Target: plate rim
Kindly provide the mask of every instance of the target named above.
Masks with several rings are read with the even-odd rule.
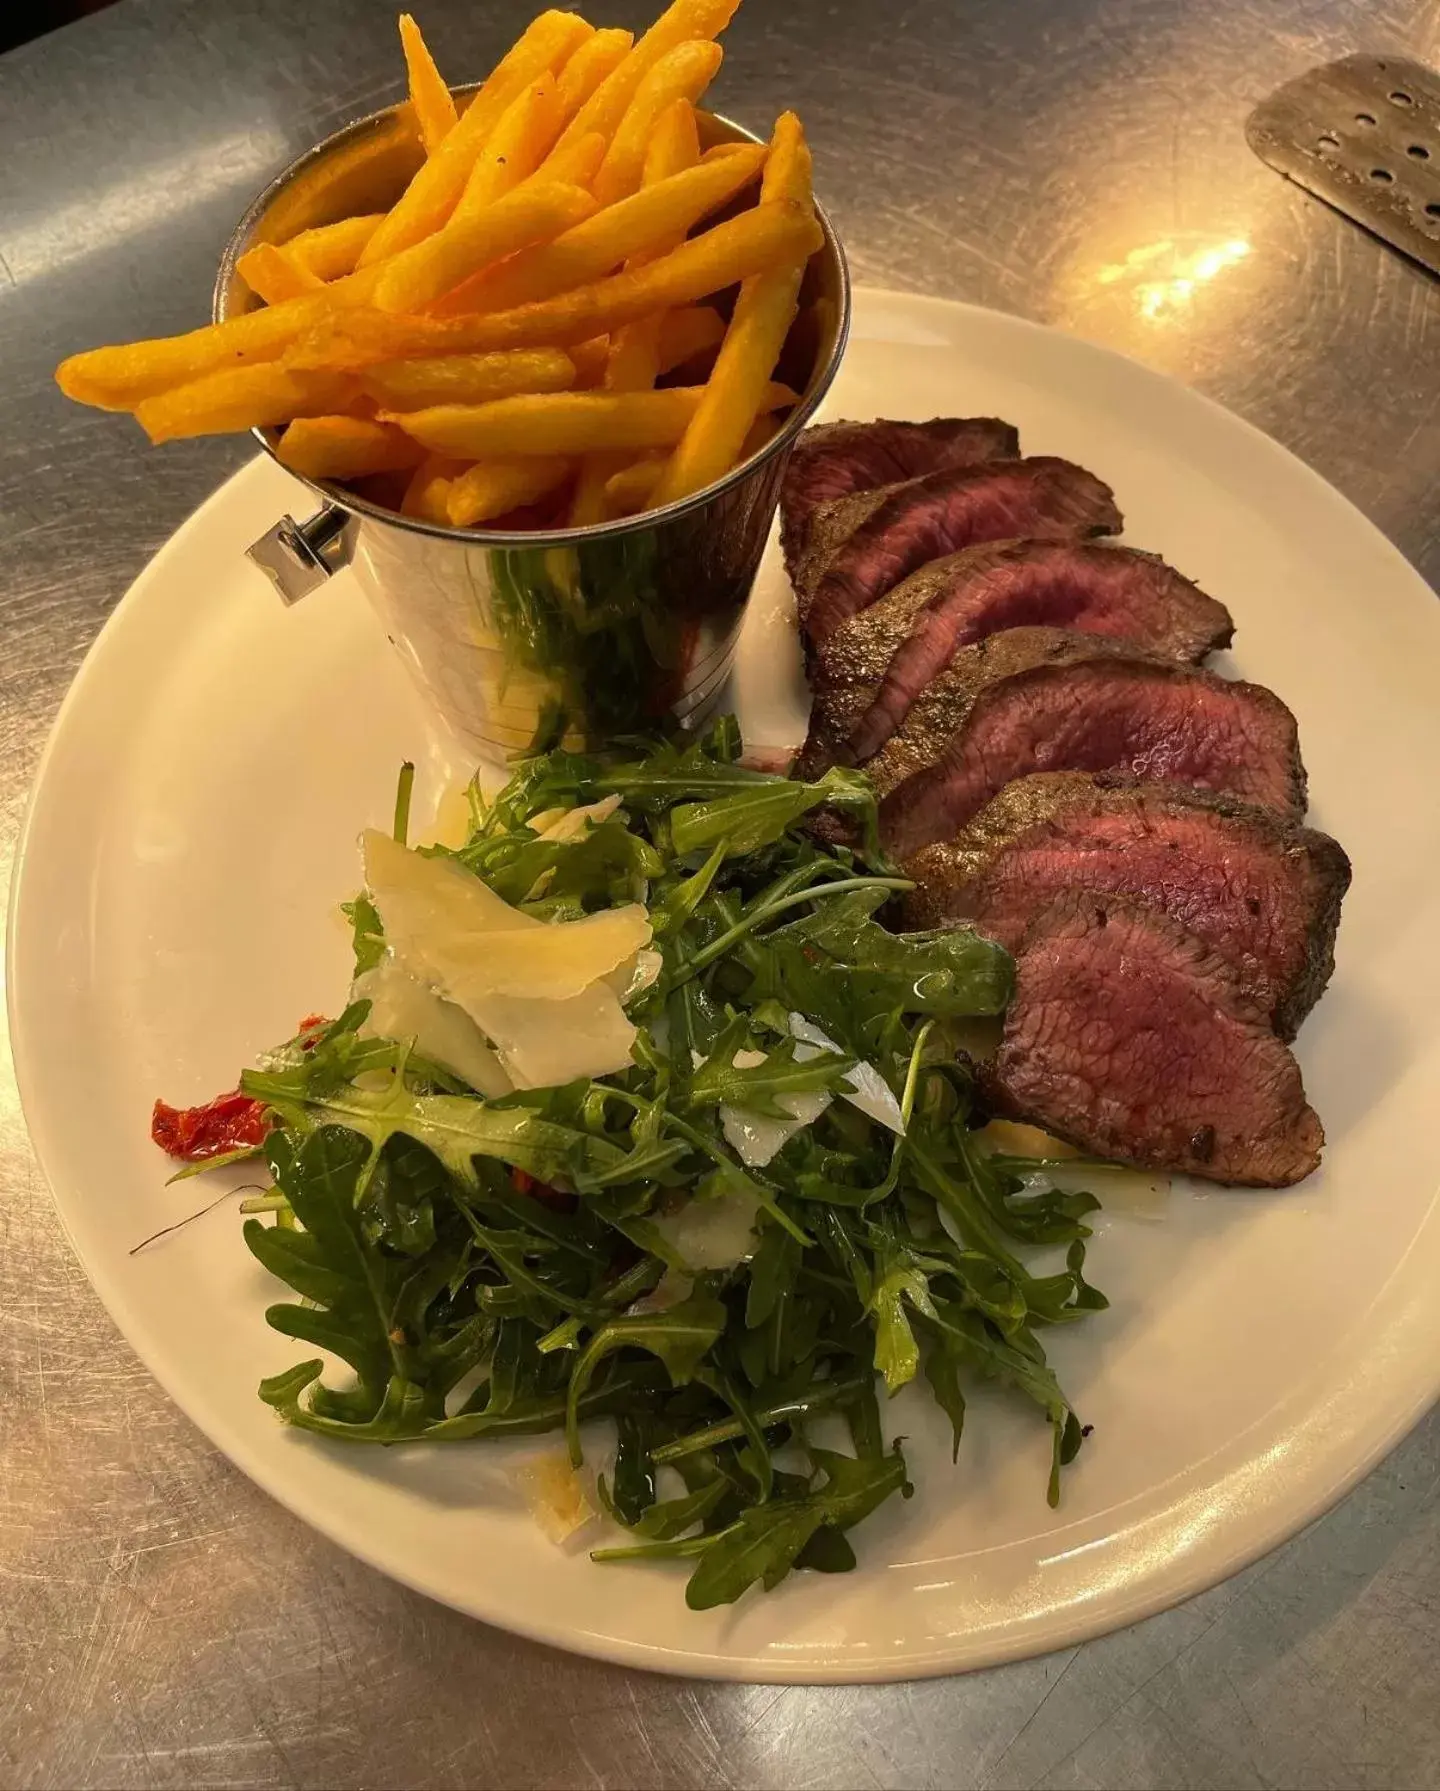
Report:
[[[964,1637],[883,1655],[818,1659],[819,1644],[804,1663],[771,1654],[756,1659],[580,1631],[508,1609],[501,1613],[446,1592],[392,1559],[347,1517],[318,1511],[303,1489],[292,1494],[285,1469],[236,1433],[224,1412],[191,1400],[171,1381],[163,1348],[122,1291],[119,1277],[82,1247],[70,1222],[70,1207],[85,1204],[85,1189],[61,1192],[43,1119],[42,1068],[32,1060],[20,1012],[25,1004],[24,942],[34,928],[26,895],[32,840],[51,774],[125,619],[144,603],[143,590],[168,556],[233,500],[232,488],[254,480],[268,462],[258,454],[235,471],[194,509],[146,562],[95,634],[56,714],[35,770],[16,843],[6,935],[7,1021],[22,1115],[38,1166],[71,1249],[121,1334],[171,1401],[254,1483],[302,1522],[386,1577],[488,1624],[547,1646],[640,1670],[682,1677],[780,1684],[874,1684],[942,1676],[1025,1659],[1090,1640],[1176,1606],[1225,1580],[1286,1542],[1337,1504],[1408,1434],[1440,1397],[1440,1365],[1405,1379],[1405,1396],[1386,1405],[1387,1420],[1337,1476],[1298,1499],[1271,1501],[1241,1540],[1214,1556],[1187,1552],[1169,1578],[1153,1571],[1095,1609],[1068,1604],[987,1638],[967,1656]],[[856,289],[855,344],[867,340],[863,310],[873,302],[983,319],[987,326],[1057,337],[1159,385],[1252,438],[1262,452],[1281,455],[1324,503],[1349,511],[1349,520],[1433,602],[1434,593],[1403,551],[1346,495],[1283,443],[1201,391],[1131,355],[1073,332],[961,300],[861,284]],[[1433,1222],[1440,1195],[1438,1187],[1420,1229]],[[1312,1406],[1301,1425],[1317,1423],[1318,1407]]]

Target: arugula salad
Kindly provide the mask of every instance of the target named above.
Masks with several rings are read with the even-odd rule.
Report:
[[[242,1078],[224,1135],[189,1126],[193,1158],[265,1161],[274,1189],[246,1201],[245,1244],[297,1297],[269,1307],[268,1324],[320,1355],[260,1383],[260,1396],[291,1426],[357,1444],[463,1445],[555,1433],[543,1495],[562,1532],[599,1507],[619,1528],[596,1562],[685,1558],[691,1608],[713,1608],[801,1569],[839,1573],[856,1564],[850,1532],[887,1500],[913,1495],[902,1445],[886,1422],[886,1398],[917,1378],[931,1391],[961,1447],[968,1384],[1001,1381],[1052,1430],[1051,1504],[1084,1433],[1043,1352],[1042,1333],[1106,1306],[1083,1274],[1093,1199],[1046,1158],[1008,1154],[981,1110],[965,1039],[1007,1005],[1013,967],[1002,948],[965,930],[900,935],[884,925],[885,904],[907,884],[875,847],[874,802],[864,778],[839,769],[812,785],[744,768],[737,725],[727,718],[698,740],[625,742],[599,756],[554,752],[525,762],[493,800],[472,787],[469,834],[459,846],[406,846],[409,778],[403,777],[393,836],[365,836],[366,889],[348,908],[356,954],[352,1000],[335,1021],[314,1020]],[[848,815],[856,849],[823,844],[804,823],[822,805]]]

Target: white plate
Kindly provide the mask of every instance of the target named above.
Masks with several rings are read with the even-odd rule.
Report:
[[[284,1430],[255,1397],[255,1382],[303,1354],[262,1322],[273,1286],[243,1248],[234,1209],[224,1207],[136,1256],[134,1243],[203,1203],[205,1183],[170,1187],[146,1133],[152,1099],[204,1099],[311,1010],[337,1007],[349,956],[333,907],[357,881],[356,833],[389,814],[397,762],[412,755],[432,799],[449,767],[372,618],[345,577],[288,612],[240,554],[300,494],[274,466],[257,460],[217,493],[155,559],[105,628],[64,708],[42,769],[21,860],[11,943],[11,1025],[24,1102],[37,1149],[80,1257],[127,1338],[182,1408],[253,1478],[330,1537],[386,1572],[462,1610],[544,1641],[651,1669],[782,1681],[871,1680],[944,1672],[1053,1648],[1152,1612],[1227,1575],[1314,1517],[1395,1443],[1440,1390],[1440,1222],[1434,1209],[1440,1078],[1440,809],[1433,792],[1440,761],[1440,607],[1405,561],[1335,491],[1270,441],[1194,394],[1116,355],[984,310],[861,292],[853,345],[829,409],[836,416],[994,412],[1018,423],[1027,451],[1076,457],[1115,485],[1135,542],[1161,551],[1234,609],[1239,669],[1279,690],[1298,714],[1319,824],[1339,835],[1356,861],[1334,982],[1298,1047],[1309,1092],[1331,1135],[1322,1173],[1292,1193],[1174,1192],[1160,1217],[1113,1214],[1102,1223],[1091,1263],[1111,1312],[1046,1340],[1092,1436],[1053,1515],[1044,1502],[1048,1431],[1002,1399],[977,1399],[957,1470],[935,1414],[916,1402],[888,1415],[909,1436],[917,1497],[890,1505],[858,1534],[861,1569],[847,1579],[802,1575],[729,1611],[693,1616],[682,1603],[683,1568],[598,1568],[545,1542],[510,1493],[501,1448],[351,1450]],[[772,562],[744,652],[742,701],[761,736],[796,718],[794,671]]]

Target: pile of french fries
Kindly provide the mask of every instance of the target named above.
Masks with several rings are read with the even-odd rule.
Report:
[[[725,142],[703,151],[695,108],[723,61],[718,42],[740,0],[675,0],[644,35],[592,27],[575,13],[550,10],[535,19],[467,104],[452,95],[412,17],[399,19],[410,90],[406,110],[425,158],[389,212],[344,218],[246,251],[237,270],[262,305],[185,335],[77,353],[56,370],[59,386],[78,402],[133,413],[154,442],[265,426],[281,429],[276,452],[282,463],[310,479],[353,483],[410,516],[454,527],[588,527],[673,502],[714,483],[768,439],[798,395],[772,379],[796,314],[805,264],[823,240],[813,209],[810,154],[798,118],[783,114],[768,146]],[[739,285],[730,315],[703,301]]]

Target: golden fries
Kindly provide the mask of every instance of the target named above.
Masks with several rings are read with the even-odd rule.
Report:
[[[561,141],[562,146],[568,137],[598,130],[608,139],[614,135],[640,84],[651,68],[672,49],[694,39],[714,39],[725,29],[739,4],[739,0],[675,0],[652,26],[576,114]]]
[[[591,215],[596,202],[581,188],[541,185],[514,191],[471,217],[456,217],[443,228],[378,268],[373,300],[377,309],[400,312],[416,310],[453,289],[474,272],[531,245],[549,242]]]
[[[681,97],[673,101],[654,122],[642,172],[645,188],[653,188],[695,166],[699,156],[699,139],[693,103]],[[618,330],[612,339],[603,382],[607,390],[646,390],[654,386],[659,373],[659,341],[664,315],[655,314]],[[624,466],[624,456],[610,450],[586,457],[572,499],[570,522],[575,527],[592,526],[614,514],[608,482]],[[642,254],[627,264],[632,270],[654,256]],[[678,246],[682,233],[664,247]]]
[[[622,29],[599,30],[578,48],[564,65],[558,79],[558,96],[563,120],[567,125],[626,56],[634,42],[632,33]]]
[[[658,376],[663,376],[718,345],[723,340],[726,324],[720,313],[709,306],[686,306],[666,313],[659,326],[657,351]]]
[[[498,461],[472,466],[451,483],[447,497],[447,519],[452,526],[463,527],[474,526],[545,498],[563,484],[572,471],[572,463],[564,458],[544,457],[512,461]]]
[[[673,502],[719,479],[740,460],[748,433],[764,407],[762,396],[795,318],[806,261],[798,258],[746,278],[707,387],[706,394],[654,494],[657,506]],[[799,119],[789,112],[777,122],[762,184],[762,203],[785,202],[813,209],[810,154]]]
[[[252,291],[269,306],[324,288],[324,281],[276,245],[266,243],[255,246],[238,259],[235,268]]]
[[[718,42],[740,0],[673,0],[645,33],[593,28],[576,13],[552,8],[534,19],[466,104],[449,89],[413,16],[398,17],[409,98],[385,120],[288,181],[236,266],[256,308],[174,338],[105,347],[67,358],[55,375],[67,396],[103,408],[133,411],[154,442],[221,431],[279,427],[278,459],[312,480],[378,479],[370,499],[439,527],[474,528],[515,513],[520,524],[548,528],[557,513],[584,527],[667,503],[717,480],[781,429],[797,394],[772,382],[793,325],[806,262],[823,241],[811,197],[810,155],[797,119],[783,115],[768,146],[726,141],[703,152],[695,106],[724,61]],[[790,337],[788,367],[809,353],[821,300]],[[739,287],[732,315],[706,299]],[[399,195],[387,212],[372,209],[384,193]],[[683,387],[662,384],[678,368]]]
[[[453,292],[435,309],[437,316],[500,311],[546,299],[603,277],[627,260],[682,238],[692,224],[727,201],[759,170],[765,153],[757,147],[751,157],[682,172],[590,217],[572,229]]]
[[[305,231],[283,243],[280,253],[323,282],[338,280],[354,271],[360,255],[386,214],[372,214],[353,217]]]
[[[664,471],[666,461],[658,455],[630,462],[608,478],[604,486],[605,516],[613,518],[636,514],[650,507],[655,489]]]
[[[338,370],[359,370],[385,360],[530,347],[577,345],[655,312],[689,304],[762,270],[807,258],[824,240],[812,212],[789,201],[764,204],[718,225],[634,273],[623,273],[536,304],[471,318],[444,319],[393,315],[365,308],[336,311],[328,321],[331,351],[324,364]]]
[[[381,413],[380,421],[398,426],[429,451],[477,461],[539,456],[573,456],[604,448],[642,450],[677,444],[703,398],[705,388],[672,388],[658,391],[624,393],[564,392],[513,397],[478,406],[450,405],[403,413]],[[796,393],[777,384],[762,395],[762,408],[777,409],[795,405]]]
[[[418,25],[410,14],[400,14],[398,25],[408,75],[410,99],[427,156],[433,154],[457,121],[457,110],[449,88],[441,76]]]
[[[602,205],[611,205],[635,192],[641,183],[647,147],[658,118],[677,100],[687,100],[694,106],[718,72],[724,55],[719,45],[707,40],[683,43],[663,56],[645,76],[618,127],[595,181],[594,192]]]
[[[423,450],[409,436],[380,422],[346,416],[322,416],[294,421],[285,430],[276,449],[278,459],[293,471],[312,480],[344,481],[386,472],[406,471],[423,461]]]
[[[66,395],[99,408],[130,410],[147,398],[239,362],[275,360],[307,330],[336,312],[329,288],[270,308],[253,311],[181,336],[99,348],[66,358],[57,369],[56,380]]]
[[[507,109],[474,164],[453,216],[454,220],[473,218],[534,173],[554,144],[563,123],[554,80],[547,74],[526,88]]]
[[[449,133],[422,166],[363,252],[358,265],[365,268],[423,240],[446,222],[462,194],[472,168],[488,138],[509,106],[531,83],[561,64],[592,31],[576,14],[550,11],[537,18],[488,80]]]
[[[446,404],[476,404],[526,392],[539,393],[566,390],[576,383],[576,370],[571,357],[556,348],[399,361],[372,367],[360,377],[361,389],[381,407],[391,411],[415,410]]]
[[[465,470],[465,463],[430,454],[417,467],[408,485],[401,504],[401,515],[449,526],[448,497],[455,478]]]
[[[355,382],[349,375],[318,371],[292,371],[274,362],[221,371],[147,399],[136,408],[136,418],[154,443],[206,434],[229,433],[342,410],[357,396]]]

